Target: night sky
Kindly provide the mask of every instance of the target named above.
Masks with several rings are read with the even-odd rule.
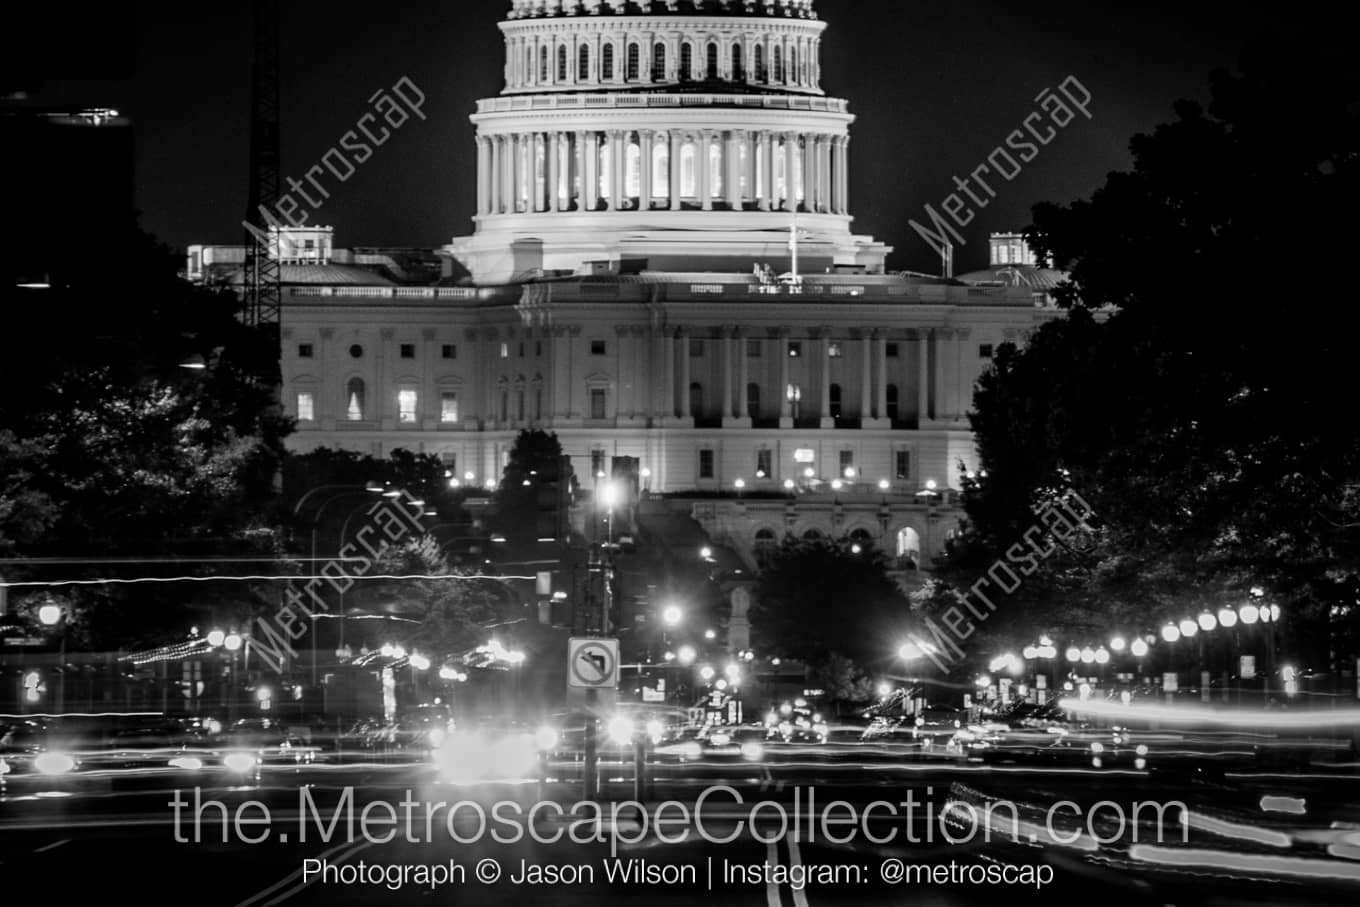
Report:
[[[1025,226],[1036,200],[1068,201],[1089,195],[1108,171],[1129,166],[1128,138],[1172,117],[1171,103],[1179,97],[1207,98],[1208,72],[1234,62],[1245,38],[1264,26],[1246,4],[1153,2],[1110,9],[1095,3],[907,3],[900,0],[818,0],[817,9],[829,26],[823,47],[823,89],[848,100],[858,119],[852,128],[851,185],[855,230],[896,246],[889,267],[938,271],[939,261],[907,223],[954,190],[953,175],[965,176],[1035,108],[1035,96],[1072,74],[1092,92],[1092,119],[1073,122],[982,210],[955,256],[959,273],[986,264],[986,233]],[[420,0],[375,4],[341,0],[324,4],[283,3],[283,137],[285,174],[300,177],[368,108],[370,96],[407,76],[425,91],[428,121],[410,120],[319,209],[312,222],[335,226],[337,246],[437,246],[470,229],[475,196],[475,149],[469,116],[478,98],[496,95],[502,85],[503,47],[496,26],[510,0]],[[246,194],[250,45],[250,3],[198,5],[149,1],[137,4],[129,79],[49,82],[34,100],[114,105],[134,119],[136,148],[135,194],[144,227],[172,245],[239,242]]]

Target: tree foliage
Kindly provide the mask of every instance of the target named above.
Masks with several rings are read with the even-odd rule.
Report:
[[[886,572],[886,558],[873,547],[854,554],[849,541],[842,539],[797,539],[790,536],[778,547],[758,577],[751,615],[752,626],[763,648],[778,656],[798,659],[814,665],[825,664],[833,651],[862,665],[876,664],[891,656],[909,625],[908,604]]]
[[[1023,351],[1004,346],[978,385],[973,421],[986,478],[974,476],[965,490],[969,529],[953,548],[944,575],[964,587],[1033,522],[1036,502],[1055,487],[1073,487],[1095,506],[1099,543],[1086,555],[1053,557],[1012,599],[1034,630],[1068,621],[1145,626],[1244,598],[1251,586],[1264,586],[1288,604],[1300,627],[1325,614],[1353,614],[1360,573],[1360,425],[1351,415],[1348,338],[1342,330],[1352,294],[1325,266],[1347,259],[1348,231],[1334,231],[1360,200],[1360,86],[1347,49],[1311,34],[1307,48],[1291,47],[1287,35],[1245,52],[1238,71],[1214,73],[1209,107],[1181,101],[1174,121],[1132,140],[1133,170],[1112,174],[1090,199],[1068,205],[1040,204],[1028,236],[1039,252],[1072,275],[1060,296],[1069,314],[1042,327]]]

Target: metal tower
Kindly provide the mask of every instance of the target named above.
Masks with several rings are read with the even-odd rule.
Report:
[[[251,119],[249,195],[245,222],[245,310],[248,323],[255,325],[278,325],[280,319],[281,283],[279,256],[270,250],[270,221],[277,223],[274,213],[280,194],[280,122],[279,69],[280,53],[278,0],[254,0],[254,56],[252,70],[252,115]]]

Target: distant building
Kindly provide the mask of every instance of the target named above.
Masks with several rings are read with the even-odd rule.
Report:
[[[467,273],[470,279],[404,283],[357,250],[318,251],[330,232],[311,234],[318,260],[284,266],[282,372],[295,449],[335,446],[382,456],[400,447],[439,455],[457,483],[495,484],[519,430],[537,426],[557,433],[587,488],[634,459],[651,507],[690,517],[750,566],[787,534],[845,536],[885,548],[905,568],[926,565],[958,523],[961,471],[978,467],[968,420],[973,385],[999,343],[1022,340],[1055,311],[1040,307],[1024,282],[983,285],[885,270],[889,247],[851,231],[849,105],[822,94],[819,54],[825,30],[808,0],[629,3],[516,0],[500,30],[506,46],[505,89],[473,114],[478,152],[478,203],[473,232],[444,246],[448,274]],[[240,265],[209,247],[194,247],[189,270],[199,278]]]

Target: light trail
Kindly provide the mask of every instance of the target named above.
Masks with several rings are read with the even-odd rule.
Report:
[[[1139,706],[1108,702],[1068,698],[1060,701],[1059,707],[1076,713],[1129,722],[1174,722],[1219,725],[1237,728],[1301,729],[1314,730],[1339,726],[1360,725],[1360,709],[1334,709],[1298,712],[1274,712],[1235,710],[1218,711],[1213,709],[1190,706]]]
[[[204,582],[248,582],[321,580],[332,581],[342,579],[351,581],[364,580],[537,580],[535,575],[436,574],[380,575],[324,574],[286,575],[227,575],[82,579],[30,581],[2,581],[0,587],[10,588],[109,585],[129,585],[147,583]]]

